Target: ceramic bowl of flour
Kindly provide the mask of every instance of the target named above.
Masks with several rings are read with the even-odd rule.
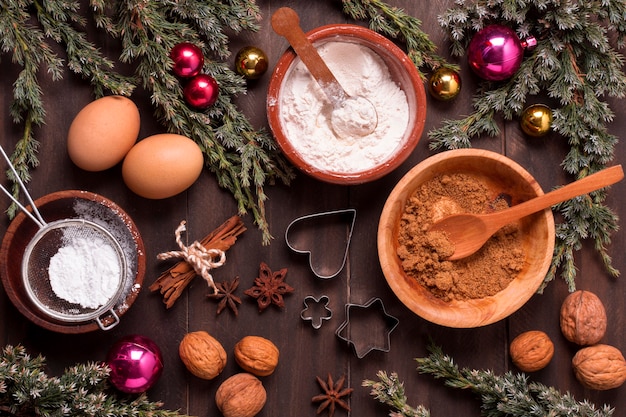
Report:
[[[554,216],[549,208],[507,225],[493,235],[479,251],[469,257],[448,262],[445,255],[452,249],[442,233],[429,233],[428,229],[432,223],[446,216],[463,212],[482,213],[502,210],[543,194],[540,185],[524,168],[509,158],[490,151],[474,149],[460,149],[440,153],[426,159],[407,172],[394,188],[387,199],[380,217],[377,240],[380,264],[387,283],[402,303],[419,316],[433,323],[453,328],[473,328],[494,323],[509,316],[520,308],[535,294],[545,278],[551,264],[555,239]]]
[[[70,190],[52,193],[35,200],[35,204],[46,222],[51,223],[63,219],[83,219],[94,223],[107,230],[119,245],[124,256],[126,269],[123,281],[110,310],[115,314],[104,314],[97,318],[105,329],[113,327],[133,304],[142,286],[146,265],[143,241],[135,224],[125,211],[115,203],[105,197],[87,191]],[[47,314],[34,304],[25,287],[22,275],[22,259],[28,245],[39,229],[37,225],[23,213],[19,212],[8,227],[0,248],[0,274],[4,288],[9,298],[15,306],[27,319],[44,328],[56,332],[70,334],[90,332],[102,328],[96,320],[74,321],[58,319]],[[89,297],[89,300],[99,300],[93,293],[86,292],[82,294],[78,288],[72,296],[79,297]]]
[[[426,119],[426,98],[422,80],[414,65],[404,52],[388,39],[364,27],[346,24],[322,26],[306,34],[348,95],[368,100],[376,111],[374,127],[364,132],[356,128],[352,131],[337,134],[331,122],[332,107],[328,98],[290,47],[277,62],[270,81],[267,100],[267,111],[270,128],[284,154],[300,170],[317,179],[335,184],[357,184],[372,181],[382,177],[397,168],[411,154],[421,137]]]

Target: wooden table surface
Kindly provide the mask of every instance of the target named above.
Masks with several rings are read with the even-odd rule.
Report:
[[[562,337],[558,322],[560,304],[569,291],[561,278],[551,283],[543,294],[535,296],[510,318],[478,329],[452,329],[429,323],[405,308],[388,287],[377,260],[376,236],[378,220],[386,198],[399,179],[413,166],[430,155],[426,132],[439,126],[443,119],[454,119],[469,113],[476,83],[461,60],[464,86],[461,95],[451,102],[436,102],[429,97],[425,133],[411,157],[396,171],[373,183],[349,187],[322,183],[302,174],[289,186],[268,187],[267,214],[274,240],[268,247],[261,244],[261,235],[248,216],[243,218],[248,229],[227,254],[227,264],[212,272],[218,282],[240,276],[240,295],[243,301],[237,318],[227,310],[216,316],[216,303],[207,298],[207,285],[197,277],[174,306],[166,310],[159,293],[151,293],[147,288],[169,264],[155,259],[158,253],[176,249],[173,233],[181,220],[188,220],[188,240],[198,240],[237,212],[235,202],[229,193],[220,189],[208,171],[185,193],[165,200],[153,201],[136,196],[123,185],[119,166],[104,173],[87,173],[75,167],[68,158],[65,145],[67,129],[76,113],[92,99],[89,87],[69,75],[62,81],[44,84],[48,123],[37,132],[41,140],[41,165],[33,171],[29,187],[34,197],[65,189],[82,189],[102,194],[122,206],[137,224],[146,245],[147,267],[143,290],[117,327],[107,332],[99,331],[75,335],[60,334],[37,327],[21,315],[3,292],[0,296],[0,343],[25,345],[31,353],[45,355],[50,374],[59,374],[67,367],[80,362],[103,360],[112,343],[129,334],[142,334],[154,340],[163,352],[164,374],[148,393],[151,400],[163,401],[165,407],[198,416],[219,415],[213,397],[220,382],[239,370],[232,357],[233,345],[245,335],[260,335],[273,341],[280,350],[280,362],[275,374],[263,378],[269,400],[258,416],[315,415],[316,407],[310,398],[321,392],[314,377],[347,375],[347,385],[355,389],[350,398],[351,415],[365,417],[389,413],[360,385],[364,379],[374,379],[377,371],[397,372],[405,384],[410,403],[426,405],[434,416],[480,416],[480,402],[470,393],[445,388],[441,382],[417,373],[414,358],[424,356],[430,339],[463,366],[503,373],[515,369],[508,354],[509,341],[522,331],[534,329],[546,331],[554,341],[556,353],[549,366],[529,377],[573,394],[580,400],[586,398],[597,405],[612,404],[622,416],[626,407],[625,387],[605,392],[586,390],[575,379],[570,362],[577,348]],[[356,221],[346,266],[335,279],[318,280],[311,271],[306,257],[291,252],[283,237],[288,224],[299,216],[349,208],[356,209]],[[515,121],[503,126],[501,137],[475,140],[473,146],[505,154],[525,167],[546,190],[572,180],[559,167],[568,148],[565,140],[555,135],[533,140],[523,135]],[[363,304],[375,296],[381,298],[388,313],[398,318],[400,323],[390,336],[390,352],[374,351],[360,359],[335,333],[345,317],[344,308],[347,303]],[[608,308],[608,331],[603,341],[626,351],[626,282],[608,277],[589,241],[576,255],[578,288],[596,292]],[[265,50],[272,64],[287,47],[287,42],[273,33],[268,22],[273,9],[291,5],[300,15],[305,31],[329,23],[351,22],[341,11],[339,1],[281,1],[257,0],[265,17],[257,34],[243,34],[232,38],[232,52],[249,43]],[[185,333],[204,329],[221,341],[230,357],[223,374],[210,382],[191,376],[178,357],[178,345]],[[251,286],[263,261],[272,269],[289,268],[286,281],[296,290],[285,297],[285,309],[269,308],[260,315],[254,300],[242,292]],[[422,20],[424,29],[440,48],[440,55],[448,56],[444,35],[435,18],[454,2],[442,0],[429,1],[391,0]],[[265,100],[270,73],[250,85],[248,94],[237,99],[238,104],[258,128],[266,127]],[[333,316],[317,330],[300,318],[304,297],[328,295]],[[8,116],[10,79],[2,80],[2,145],[10,149],[21,133]],[[151,116],[150,102],[140,92],[134,98],[142,114],[141,138],[163,131]],[[626,237],[621,230],[614,235],[610,249],[616,269],[626,271]],[[626,182],[614,185],[607,202],[622,218],[626,217]],[[609,130],[619,136],[626,128],[626,109],[621,102],[609,101],[617,114]],[[340,251],[336,240],[318,241],[319,256],[331,259]],[[617,144],[617,163],[624,163],[624,142]],[[3,219],[1,228],[4,232],[10,220]],[[341,409],[335,415],[347,415]]]

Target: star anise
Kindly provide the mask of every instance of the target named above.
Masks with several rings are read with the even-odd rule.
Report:
[[[338,406],[349,412],[351,407],[341,398],[349,396],[353,392],[353,388],[343,388],[345,380],[345,375],[335,382],[334,383],[330,372],[327,378],[327,382],[323,381],[319,376],[316,377],[317,381],[323,390],[324,394],[317,395],[312,398],[313,403],[321,402],[316,412],[318,415],[328,408],[329,417],[333,417],[337,405]]]
[[[238,316],[238,311],[237,304],[241,304],[241,299],[234,294],[239,285],[239,277],[235,277],[232,281],[227,281],[216,283],[217,293],[212,293],[208,294],[208,297],[214,299],[219,300],[218,306],[215,314],[220,314],[227,306],[234,312],[235,316]]]
[[[284,281],[288,270],[284,268],[277,272],[272,272],[268,265],[261,261],[259,275],[254,281],[254,286],[244,291],[246,295],[257,299],[258,308],[260,312],[264,311],[271,303],[280,308],[284,308],[284,300],[282,296],[295,290]]]

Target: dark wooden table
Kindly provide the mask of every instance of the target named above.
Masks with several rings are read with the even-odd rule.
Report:
[[[536,329],[547,332],[555,343],[556,353],[548,368],[532,374],[531,378],[601,405],[607,402],[617,408],[616,415],[623,415],[626,404],[625,388],[604,392],[586,390],[575,380],[570,363],[576,347],[564,339],[559,330],[558,319],[560,304],[569,291],[560,278],[509,318],[479,329],[451,329],[428,323],[404,307],[389,289],[377,260],[376,235],[378,221],[385,199],[396,183],[411,167],[431,155],[425,134],[410,158],[398,170],[373,183],[349,187],[327,184],[300,174],[290,187],[268,187],[267,214],[275,240],[268,246],[261,246],[261,236],[248,215],[244,220],[248,229],[228,253],[228,262],[212,274],[218,281],[241,277],[240,296],[244,299],[237,318],[228,310],[216,317],[216,303],[207,298],[207,285],[197,277],[171,310],[166,309],[159,294],[149,292],[147,288],[169,264],[157,261],[157,253],[176,249],[173,232],[181,220],[188,220],[190,241],[201,238],[237,211],[231,195],[218,187],[215,178],[207,171],[188,192],[166,200],[150,201],[136,196],[123,185],[119,166],[104,173],[86,173],[72,165],[66,153],[65,140],[68,127],[76,113],[92,99],[88,87],[68,75],[63,81],[45,84],[47,124],[37,132],[41,140],[41,166],[34,170],[29,187],[35,197],[66,189],[82,189],[102,194],[119,204],[134,219],[145,241],[147,257],[146,283],[135,303],[116,328],[108,332],[97,331],[78,335],[56,334],[33,325],[18,312],[3,292],[0,296],[0,343],[25,345],[32,353],[46,356],[50,374],[57,374],[77,362],[102,361],[111,345],[126,334],[141,334],[151,338],[161,347],[165,365],[163,376],[148,393],[151,399],[163,401],[167,408],[198,416],[219,415],[213,397],[220,382],[239,370],[232,357],[233,345],[244,336],[254,334],[270,339],[280,348],[280,362],[275,374],[264,378],[269,400],[258,416],[314,415],[316,407],[310,398],[320,392],[314,376],[347,376],[347,385],[355,389],[350,401],[353,416],[387,415],[387,409],[369,396],[369,390],[360,386],[363,380],[375,378],[376,371],[398,372],[412,404],[423,404],[436,416],[480,416],[479,402],[473,395],[445,388],[441,383],[416,372],[414,358],[424,356],[430,339],[438,344],[462,366],[503,372],[514,369],[507,351],[510,340],[522,331]],[[299,216],[347,208],[357,209],[356,223],[345,269],[334,279],[320,280],[310,271],[307,258],[289,251],[283,235],[289,223]],[[554,135],[539,139],[527,139],[514,121],[503,126],[501,137],[476,140],[474,146],[505,154],[524,166],[546,190],[571,180],[564,175],[559,165],[568,149],[564,140]],[[392,335],[390,352],[373,351],[360,360],[334,333],[343,320],[345,303],[365,303],[373,297],[380,297],[389,313],[400,320]],[[603,341],[626,350],[625,281],[608,277],[590,243],[576,254],[578,288],[598,293],[608,309],[608,331]],[[279,6],[291,6],[299,12],[305,31],[328,23],[348,22],[337,1],[258,1],[264,16],[260,33],[242,35],[232,39],[232,52],[249,43],[263,49],[274,63],[288,44],[271,31],[268,17]],[[220,340],[230,355],[225,371],[216,379],[208,382],[192,376],[179,360],[178,345],[185,333],[204,329]],[[253,299],[243,295],[243,290],[250,287],[263,261],[273,269],[288,268],[287,282],[295,288],[282,310],[271,307],[260,315]],[[429,99],[426,132],[440,125],[441,121],[470,113],[475,82],[463,64],[463,92],[455,101],[444,103]],[[435,18],[454,2],[450,1],[392,1],[423,20],[423,27],[447,57],[444,35]],[[267,126],[264,103],[270,73],[250,86],[249,94],[238,99],[238,104],[258,128]],[[305,296],[329,296],[333,317],[318,330],[299,318]],[[4,79],[2,102],[2,145],[10,147],[20,134],[8,115],[10,80]],[[149,102],[140,95],[136,99],[143,116],[140,138],[163,131],[152,118]],[[622,231],[615,234],[610,248],[616,269],[626,270],[626,237]],[[626,215],[626,182],[614,186],[607,202],[623,219]],[[622,102],[610,102],[617,114],[609,130],[618,135],[626,129],[626,112]],[[321,242],[322,256],[331,257],[337,250],[333,242]],[[624,163],[624,143],[618,144],[616,163]],[[3,219],[1,228],[5,230],[9,220]],[[347,415],[340,409],[336,415]]]

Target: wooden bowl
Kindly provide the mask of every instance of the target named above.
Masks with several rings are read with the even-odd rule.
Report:
[[[144,244],[136,226],[130,217],[115,203],[100,195],[85,191],[69,190],[52,193],[35,200],[35,204],[46,222],[69,218],[81,218],[90,220],[106,228],[120,244],[127,259],[127,277],[122,295],[116,303],[113,309],[120,319],[133,303],[140,291],[144,278],[146,265]],[[48,330],[66,334],[85,333],[101,328],[96,321],[72,323],[55,320],[42,313],[31,301],[24,288],[21,269],[23,255],[27,245],[38,230],[38,226],[23,213],[19,212],[8,227],[0,248],[0,276],[7,295],[16,308],[27,318],[34,323]],[[102,318],[104,326],[109,327],[114,320],[106,316]]]
[[[295,166],[308,175],[323,181],[338,184],[359,184],[375,180],[382,177],[397,168],[410,155],[421,138],[426,118],[426,97],[422,79],[414,64],[400,48],[387,38],[369,29],[356,25],[343,24],[322,26],[307,33],[307,37],[317,46],[330,41],[357,43],[367,47],[374,51],[388,67],[391,77],[404,92],[408,100],[409,120],[404,134],[400,143],[389,157],[374,167],[358,172],[340,172],[330,168],[322,169],[300,153],[293,144],[282,125],[281,110],[281,100],[285,79],[290,75],[292,67],[300,60],[292,49],[288,49],[278,61],[270,80],[267,99],[267,110],[269,126],[281,149],[286,156]],[[309,138],[314,141],[320,138]]]
[[[551,264],[555,238],[555,229],[552,211],[548,209],[522,219],[520,223],[522,246],[526,258],[518,275],[507,287],[491,296],[475,299],[445,301],[420,284],[417,280],[406,275],[397,252],[400,220],[408,200],[421,185],[441,174],[468,173],[480,178],[495,195],[508,194],[514,204],[543,194],[541,187],[527,171],[507,157],[486,150],[464,149],[443,152],[424,160],[408,172],[393,189],[384,206],[380,219],[377,239],[379,258],[383,273],[389,285],[401,302],[420,317],[440,325],[457,328],[472,328],[494,323],[514,313],[531,298],[543,281]]]

